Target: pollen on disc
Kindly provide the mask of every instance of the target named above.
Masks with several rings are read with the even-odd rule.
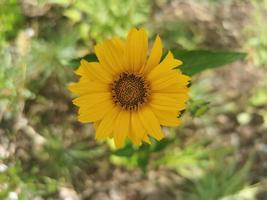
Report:
[[[111,86],[111,87],[113,102],[123,108],[129,110],[135,110],[139,107],[143,105],[147,102],[150,95],[150,88],[148,83],[144,78],[142,75],[132,73],[124,72],[119,75],[117,79],[115,79]]]

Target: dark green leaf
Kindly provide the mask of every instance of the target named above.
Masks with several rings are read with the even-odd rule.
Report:
[[[98,61],[98,60],[95,54],[91,53],[92,54],[88,54],[82,58],[90,62]]]
[[[152,148],[153,153],[154,152],[157,152],[162,150],[166,148],[167,146],[173,142],[173,140],[167,139],[166,138],[158,142],[156,142]]]
[[[135,152],[135,150],[132,145],[131,143],[127,143],[125,146],[125,147],[122,148],[114,151],[113,154],[113,155],[120,156],[128,157],[132,156]]]
[[[145,171],[149,162],[149,154],[146,152],[139,152],[138,155],[138,160],[137,158],[138,166],[144,171]]]
[[[98,60],[95,54],[91,53],[92,54],[88,54],[83,57],[74,59],[70,61],[71,62],[67,65],[73,68],[77,68],[80,64],[80,61],[83,59],[88,60],[86,61],[91,62],[98,61]]]
[[[188,109],[192,117],[199,117],[206,113],[209,109],[209,106],[210,102],[208,102],[202,99],[192,99],[189,103]]]
[[[215,68],[220,67],[224,65],[229,64],[238,60],[242,60],[246,57],[246,53],[234,52],[223,51],[201,50],[190,50],[192,51],[185,50],[173,49],[172,51],[175,57],[183,61],[183,65],[180,67],[182,71],[186,74],[191,76],[192,75],[196,74],[206,69]]]

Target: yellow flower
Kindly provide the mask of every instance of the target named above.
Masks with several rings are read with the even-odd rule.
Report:
[[[114,138],[115,146],[122,147],[127,136],[134,144],[139,145],[143,142],[150,143],[149,136],[161,141],[164,136],[160,126],[176,126],[180,124],[178,117],[181,111],[185,109],[188,98],[188,83],[190,79],[188,76],[182,74],[179,69],[172,69],[182,64],[180,60],[174,58],[170,51],[161,62],[162,52],[162,43],[160,37],[157,36],[152,47],[150,54],[147,59],[148,47],[148,41],[147,34],[144,29],[138,30],[134,28],[128,34],[126,40],[115,37],[95,46],[95,52],[99,62],[88,62],[85,60],[81,60],[81,64],[76,73],[81,77],[79,82],[71,84],[68,89],[80,96],[72,101],[74,104],[79,107],[78,116],[79,121],[84,123],[93,122],[96,129],[96,139],[101,140],[109,137]]]

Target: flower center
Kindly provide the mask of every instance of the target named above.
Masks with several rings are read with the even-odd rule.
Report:
[[[146,103],[147,102],[150,95],[150,88],[149,84],[144,78],[142,75],[127,72],[123,72],[114,81],[111,85],[111,87],[113,102],[123,108],[129,110],[135,110]]]

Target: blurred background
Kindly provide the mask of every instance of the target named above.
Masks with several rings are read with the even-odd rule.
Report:
[[[0,0],[0,199],[7,200],[232,200],[267,200],[267,25],[267,0],[80,0]],[[151,145],[143,145],[137,149],[128,142],[124,148],[116,150],[110,140],[98,144],[94,139],[94,130],[90,124],[82,124],[77,121],[76,114],[77,109],[71,103],[72,96],[66,87],[69,83],[78,80],[72,71],[77,68],[77,59],[93,52],[93,45],[114,35],[125,37],[130,27],[145,27],[151,39],[158,33],[162,37],[165,49],[176,48],[191,50],[196,49],[205,49],[246,52],[246,59],[232,63],[221,68],[205,71],[194,76],[191,87],[191,98],[187,111],[182,115],[183,125],[174,129],[164,129],[168,137],[160,142],[153,141]]]

